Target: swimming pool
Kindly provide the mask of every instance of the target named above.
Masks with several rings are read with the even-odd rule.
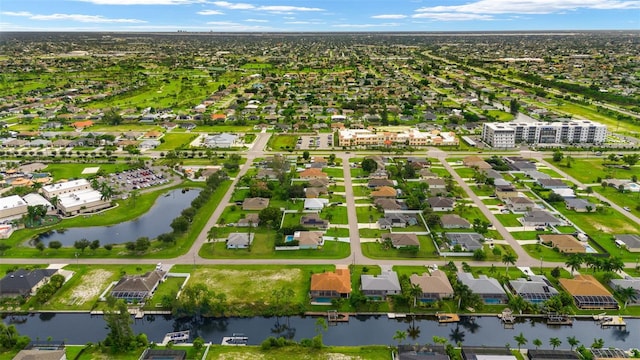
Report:
[[[585,245],[585,249],[586,253],[597,253],[597,251],[589,245]]]
[[[294,236],[292,235],[286,235],[285,238],[285,242],[290,242],[294,240]]]
[[[313,299],[313,302],[318,303],[330,303],[332,302],[332,298],[321,297]]]

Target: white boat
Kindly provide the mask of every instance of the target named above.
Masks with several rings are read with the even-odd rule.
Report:
[[[235,333],[231,336],[227,337],[223,337],[222,340],[221,345],[230,346],[246,346],[248,343],[248,337],[243,334],[239,333]]]

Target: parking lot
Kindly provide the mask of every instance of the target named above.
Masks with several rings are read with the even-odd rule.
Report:
[[[170,180],[166,178],[161,169],[155,169],[141,168],[143,169],[127,170],[122,172],[110,174],[102,179],[114,187],[114,191],[118,193],[122,193],[122,197],[126,197],[130,191],[135,190],[142,189],[167,183]]]
[[[296,145],[296,149],[307,150],[312,149],[328,149],[332,148],[333,142],[333,133],[322,133],[317,135],[311,136],[300,136],[298,140]]]

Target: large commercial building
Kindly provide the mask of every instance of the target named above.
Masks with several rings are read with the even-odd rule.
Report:
[[[20,196],[16,195],[0,198],[0,220],[9,220],[19,218],[26,214],[27,214],[27,204]]]
[[[375,146],[375,147],[404,145],[405,146],[425,146],[454,145],[458,145],[458,139],[453,132],[441,132],[437,130],[430,132],[422,132],[415,128],[384,128],[384,130],[368,129],[344,129],[339,131],[339,146]]]
[[[50,200],[57,195],[59,197],[65,194],[73,193],[77,191],[92,189],[90,183],[85,179],[79,179],[75,180],[55,183],[56,184],[47,185],[42,187],[42,192],[45,197]]]
[[[490,123],[485,123],[483,127],[482,140],[489,145],[495,148],[512,148],[521,143],[536,144],[560,144],[564,143],[577,144],[587,143],[592,144],[602,144],[606,139],[607,133],[607,129],[605,125],[588,120],[574,120],[576,121],[553,122],[549,123],[545,122],[534,122],[530,123],[522,122]]]

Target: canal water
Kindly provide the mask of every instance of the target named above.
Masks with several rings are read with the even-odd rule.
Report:
[[[566,337],[574,336],[588,348],[596,338],[603,338],[605,347],[637,348],[640,337],[640,319],[626,319],[627,324],[625,329],[608,328],[604,329],[591,319],[575,320],[573,326],[548,326],[539,319],[520,319],[512,329],[506,329],[497,317],[486,316],[473,318],[463,317],[461,322],[442,325],[431,319],[416,319],[414,324],[419,333],[410,333],[404,343],[432,343],[433,336],[444,337],[456,345],[459,341],[468,346],[504,346],[508,344],[515,348],[517,344],[513,337],[523,332],[530,348],[534,339],[540,339],[544,344],[541,348],[550,348],[549,339],[556,337],[562,341],[560,348],[569,348]],[[192,337],[201,336],[205,341],[219,344],[223,336],[229,336],[234,333],[242,333],[249,337],[249,344],[259,344],[269,336],[282,336],[297,340],[316,336],[315,323],[317,319],[312,317],[268,318],[261,317],[247,318],[201,319],[176,320],[170,316],[148,315],[141,319],[136,319],[132,326],[135,333],[146,333],[150,341],[161,342],[167,332],[190,330]],[[50,336],[57,340],[63,340],[70,344],[82,344],[104,340],[108,332],[103,317],[77,313],[71,314],[42,313],[15,317],[7,316],[4,321],[15,325],[20,333],[34,338],[45,339]],[[325,345],[356,345],[397,344],[393,337],[397,330],[407,331],[412,325],[411,319],[388,319],[386,315],[374,316],[351,316],[349,321],[329,327],[323,336]]]
[[[185,208],[189,207],[192,201],[200,192],[199,188],[186,191],[177,189],[160,196],[150,210],[142,216],[133,220],[110,226],[100,226],[66,229],[62,231],[54,231],[39,235],[40,240],[46,245],[51,241],[58,240],[65,246],[72,246],[78,240],[85,239],[92,241],[97,239],[102,244],[119,244],[134,241],[141,237],[155,238],[160,234],[172,231],[170,224]],[[128,211],[128,203],[110,211],[123,212]],[[101,216],[99,213],[89,216]]]

